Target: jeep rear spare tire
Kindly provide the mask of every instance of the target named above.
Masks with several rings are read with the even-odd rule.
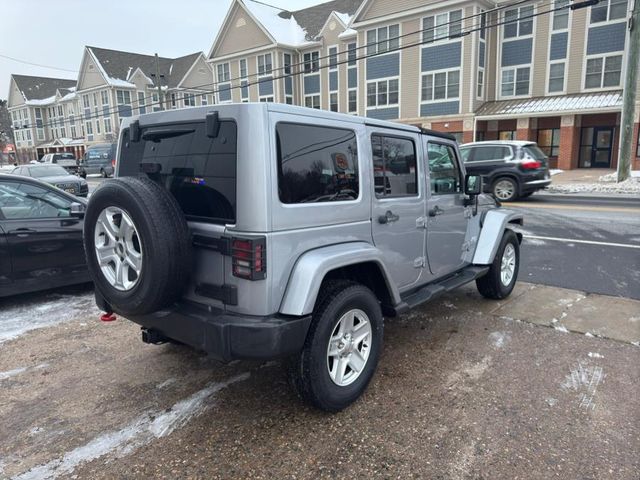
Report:
[[[125,315],[139,315],[156,311],[170,305],[180,298],[186,284],[191,266],[191,253],[190,238],[185,217],[172,195],[156,183],[146,178],[127,178],[113,179],[101,185],[93,194],[87,206],[84,227],[84,244],[88,268],[97,290],[115,312]]]

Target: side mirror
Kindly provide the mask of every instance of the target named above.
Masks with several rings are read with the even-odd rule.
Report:
[[[84,218],[85,214],[86,206],[78,202],[73,202],[70,206],[70,217],[80,219]]]
[[[482,193],[482,177],[478,175],[467,174],[465,178],[465,182],[464,193],[470,196],[476,196]]]

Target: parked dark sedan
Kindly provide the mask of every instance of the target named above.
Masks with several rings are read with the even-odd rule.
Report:
[[[526,197],[538,190],[542,189],[552,183],[548,166],[548,158],[535,142],[525,141],[486,141],[470,143],[461,146],[460,151],[468,174],[482,175],[486,193],[491,193],[500,201],[513,201],[521,197]]]
[[[62,166],[48,164],[34,165],[31,164],[17,167],[10,173],[17,175],[32,177],[55,186],[68,193],[81,197],[86,197],[88,194],[88,184],[85,180],[75,175],[70,174]]]
[[[90,281],[86,266],[82,238],[83,220],[86,200],[77,198],[36,179],[8,174],[0,174],[0,297],[33,291],[41,290]]]

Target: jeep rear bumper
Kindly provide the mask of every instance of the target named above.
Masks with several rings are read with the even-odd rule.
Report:
[[[142,326],[147,338],[156,338],[167,337],[208,353],[219,360],[228,361],[239,359],[271,359],[283,357],[299,352],[303,346],[312,316],[295,317],[278,315],[261,317],[231,314],[218,309],[207,309],[188,303],[182,303],[172,308],[141,316],[127,316],[128,319]]]

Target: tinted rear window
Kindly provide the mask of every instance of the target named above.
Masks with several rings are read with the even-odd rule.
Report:
[[[237,127],[235,121],[221,121],[219,135],[213,139],[206,136],[205,122],[184,123],[169,125],[158,125],[141,129],[141,141],[131,143],[129,128],[123,131],[119,162],[119,176],[140,176],[143,169],[148,177],[164,186],[174,195],[188,219],[218,223],[234,223],[236,218]],[[180,130],[180,135],[146,140],[142,138],[152,130]]]
[[[280,123],[276,126],[278,154],[278,187],[280,200],[286,204],[357,200],[359,192],[357,148],[356,134],[352,130],[288,123]]]
[[[536,145],[528,145],[523,148],[523,150],[525,154],[525,156],[530,157],[536,160],[543,160],[547,158],[546,154]]]

